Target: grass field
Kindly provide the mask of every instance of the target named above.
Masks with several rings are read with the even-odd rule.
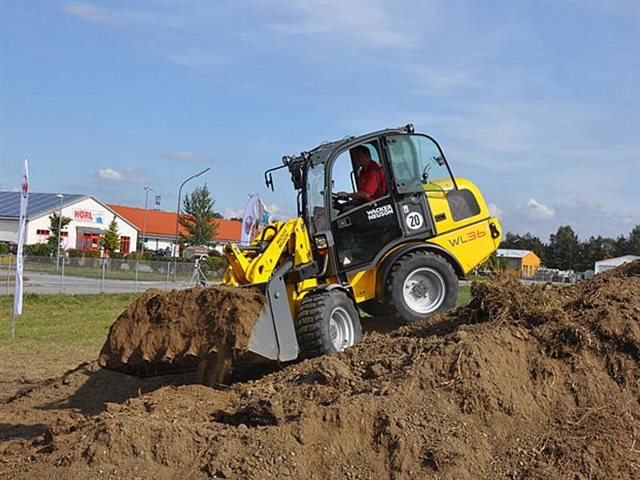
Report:
[[[97,346],[104,341],[108,328],[115,319],[136,296],[135,294],[68,295],[51,295],[25,294],[23,304],[23,314],[17,318],[16,341],[12,341],[10,337],[13,302],[13,296],[0,296],[0,346],[13,345],[17,344],[29,348],[51,344],[81,346]]]

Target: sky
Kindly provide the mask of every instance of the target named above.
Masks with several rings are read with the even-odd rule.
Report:
[[[263,170],[281,164],[281,157],[313,148],[321,142],[411,123],[439,141],[455,175],[475,181],[506,231],[537,234],[544,242],[561,225],[571,225],[580,237],[627,235],[640,220],[640,1],[525,2],[310,2],[294,1],[266,2],[85,2],[2,0],[0,4],[0,191],[19,188],[23,158],[29,157],[31,191],[92,194],[102,202],[145,207],[145,185],[150,185],[149,208],[160,194],[162,210],[175,210],[180,182],[205,168],[212,170],[186,184],[183,193],[206,183],[216,203],[214,208],[228,217],[240,215],[249,194],[258,193],[274,214],[282,218],[296,215],[295,191],[285,171],[274,174],[275,193],[264,186]]]

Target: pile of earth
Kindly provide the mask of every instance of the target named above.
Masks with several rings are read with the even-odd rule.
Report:
[[[99,355],[99,364],[106,368],[137,374],[155,373],[159,369],[189,368],[200,363],[200,376],[210,384],[215,384],[221,381],[237,356],[247,349],[253,328],[260,314],[266,299],[257,289],[237,288],[220,285],[206,288],[197,287],[185,290],[164,291],[156,289],[148,290],[125,310],[111,327],[106,341]]]
[[[368,332],[359,345],[341,354],[303,361],[257,380],[241,382],[223,390],[187,384],[187,377],[137,379],[101,369],[93,362],[13,397],[0,409],[0,478],[27,478],[42,474],[54,478],[306,478],[408,479],[421,478],[477,479],[482,478],[587,479],[640,478],[640,265],[640,260],[573,286],[542,288],[522,285],[509,277],[472,285],[472,300],[466,307],[390,333]]]

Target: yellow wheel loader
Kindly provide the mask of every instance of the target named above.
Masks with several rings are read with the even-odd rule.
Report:
[[[454,177],[442,150],[434,138],[414,132],[412,124],[401,128],[389,129],[327,143],[295,156],[284,156],[282,165],[264,172],[266,184],[273,189],[273,171],[287,169],[297,193],[298,217],[285,222],[274,222],[268,225],[250,246],[229,243],[224,252],[229,264],[222,281],[228,286],[260,288],[266,300],[243,351],[234,353],[237,362],[262,360],[286,362],[302,357],[311,357],[344,350],[358,342],[362,331],[358,307],[374,315],[384,314],[411,323],[453,307],[457,300],[459,279],[490,256],[500,244],[501,230],[498,220],[492,217],[478,188],[469,180]],[[352,151],[357,146],[364,146],[378,167],[378,182],[384,185],[383,194],[363,202],[345,201],[344,198],[357,198],[361,172]]]

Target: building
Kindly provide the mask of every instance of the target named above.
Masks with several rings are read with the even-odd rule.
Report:
[[[173,212],[146,209],[117,205],[109,205],[109,208],[116,212],[136,227],[140,233],[140,239],[144,238],[144,249],[152,251],[171,251],[176,236],[177,214]],[[217,228],[212,243],[217,244],[221,248],[223,243],[240,241],[242,224],[240,221],[221,219],[214,219]],[[182,227],[178,225],[178,234],[185,234],[186,232]]]
[[[100,238],[106,231],[111,222],[115,217],[121,243],[119,252],[126,254],[134,250],[137,243],[138,231],[133,224],[93,197],[88,195],[75,194],[29,193],[24,245],[46,243],[50,235],[50,215],[61,211],[63,217],[68,217],[72,220],[61,232],[61,246],[65,249],[89,250],[100,251]],[[0,192],[0,241],[18,242],[18,235],[21,192]]]
[[[595,274],[603,272],[611,269],[621,265],[625,263],[640,259],[640,256],[630,255],[626,255],[624,256],[603,260],[595,262],[595,269],[594,267]]]
[[[503,258],[506,262],[506,268],[517,273],[518,277],[523,278],[533,278],[541,263],[540,258],[533,252],[528,250],[506,249],[498,249],[496,253],[498,258]]]

